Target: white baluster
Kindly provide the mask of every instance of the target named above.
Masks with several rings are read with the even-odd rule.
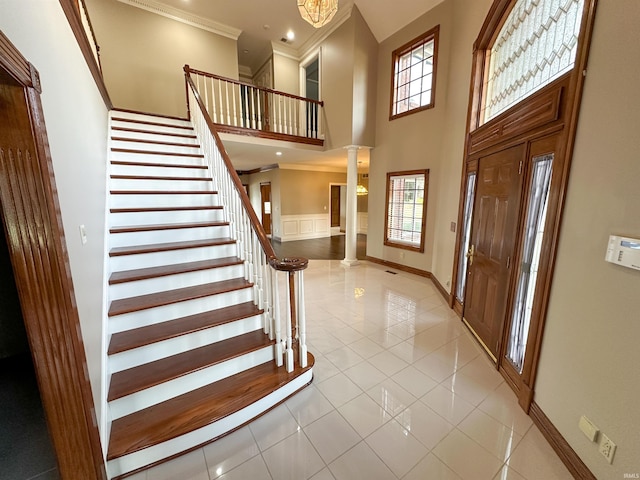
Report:
[[[306,318],[304,296],[304,286],[303,269],[297,272],[298,277],[297,299],[298,314],[297,316],[298,320],[298,330],[297,328],[299,344],[299,358],[300,366],[304,369],[307,365],[307,356],[306,333]]]
[[[264,301],[265,321],[268,330],[269,338],[273,341],[275,337],[274,332],[272,302],[272,278],[270,272],[270,268],[265,254],[261,254],[262,261],[262,265],[265,288]]]
[[[260,89],[256,89],[255,92],[256,97],[257,119],[257,124],[256,126],[258,130],[262,130],[263,128],[263,112],[262,97]]]
[[[287,289],[288,293],[286,296],[287,317],[286,318],[286,366],[287,372],[292,372],[294,368],[294,355],[292,341],[292,319],[291,300],[292,302],[291,293],[291,284],[288,277],[290,275],[287,271]]]
[[[233,87],[232,85],[233,99],[233,124],[234,126],[238,126],[237,104],[238,100],[237,92],[239,92],[239,90],[240,86],[236,85],[234,85]]]
[[[274,319],[275,341],[276,339],[275,349],[276,365],[279,367],[283,365],[283,345],[281,331],[281,315],[280,302],[278,278],[278,273],[276,269],[271,269],[273,290],[274,294],[273,302],[274,308]]]

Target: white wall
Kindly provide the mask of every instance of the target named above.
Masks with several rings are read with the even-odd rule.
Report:
[[[55,175],[73,281],[96,411],[99,421],[103,414],[102,407],[103,392],[101,375],[103,356],[103,279],[105,226],[107,111],[58,0],[3,0],[0,4],[0,28],[17,48],[39,71],[43,90],[41,97]],[[82,246],[78,227],[85,224],[89,243]]]
[[[598,479],[623,479],[625,473],[640,474],[640,377],[638,373],[640,328],[640,273],[604,262],[608,236],[613,233],[640,237],[640,136],[640,98],[638,94],[640,29],[640,3],[636,0],[605,0],[598,3],[595,25],[567,195],[534,399]],[[591,443],[578,429],[578,420],[584,413],[618,446],[612,466],[599,454],[596,443]]]

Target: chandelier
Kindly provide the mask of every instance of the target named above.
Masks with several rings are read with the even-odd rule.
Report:
[[[319,28],[329,23],[336,13],[338,8],[338,0],[297,0],[297,4],[302,18],[316,28]]]

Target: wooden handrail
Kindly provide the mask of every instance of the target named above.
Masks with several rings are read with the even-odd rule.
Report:
[[[96,49],[96,53],[98,66],[101,72],[102,72],[101,62],[100,57],[100,48],[98,44],[94,29],[90,18],[88,10],[86,5],[85,0],[78,0],[81,6],[84,11],[94,45]]]
[[[208,113],[200,95],[190,75],[191,71],[200,75],[201,73],[190,69],[188,65],[185,65],[184,69],[187,88],[191,88],[192,91],[209,129],[215,141],[224,163],[229,173],[242,205],[245,210],[252,228],[265,253],[269,265],[276,270],[280,271],[293,272],[303,270],[308,266],[308,259],[304,258],[287,258],[279,259],[276,255],[274,250],[251,204],[248,196],[239,177],[236,172],[220,138],[215,126]]]
[[[248,87],[268,93],[274,94],[307,102],[307,103],[316,104],[322,107],[324,106],[324,102],[322,101],[311,99],[264,87],[262,87],[221,76],[198,70],[192,69],[186,64],[184,68],[185,73],[189,72],[194,74],[211,78],[227,82],[241,86]]]

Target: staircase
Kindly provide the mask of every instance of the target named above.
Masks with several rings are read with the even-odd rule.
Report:
[[[113,110],[110,122],[110,248],[108,372],[110,376],[108,399],[111,426],[107,462],[109,478],[119,478],[210,442],[250,421],[281,402],[311,382],[313,358],[309,353],[306,368],[296,366],[291,372],[275,365],[276,343],[266,332],[265,313],[258,305],[254,285],[247,280],[245,264],[221,203],[191,124],[187,121]]]

